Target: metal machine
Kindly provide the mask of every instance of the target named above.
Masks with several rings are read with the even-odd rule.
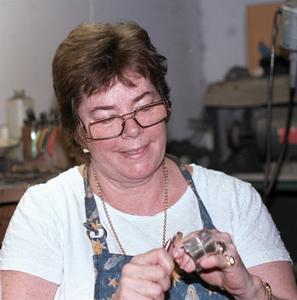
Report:
[[[270,75],[268,79],[268,91],[267,87],[267,78],[246,78],[221,82],[209,85],[203,98],[204,104],[210,117],[210,123],[213,128],[215,145],[212,160],[213,167],[226,171],[256,184],[263,190],[271,191],[276,182],[286,188],[297,189],[297,114],[293,112],[296,100],[295,92],[297,77],[297,0],[285,2],[276,13],[274,22],[280,26],[280,45],[288,51],[289,62],[288,75],[274,76],[274,55],[273,40],[271,50]],[[277,31],[274,26],[273,31],[274,36]],[[279,17],[280,23],[276,22]]]

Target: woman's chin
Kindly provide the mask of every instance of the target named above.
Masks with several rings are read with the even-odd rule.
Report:
[[[142,180],[152,175],[158,168],[158,164],[153,162],[153,160],[136,160],[136,159],[127,164],[123,164],[123,168],[121,168],[121,174],[127,178],[138,180],[140,179]]]

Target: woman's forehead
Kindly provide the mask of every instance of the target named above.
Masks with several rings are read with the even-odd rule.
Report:
[[[88,105],[98,105],[98,103],[105,105],[116,104],[124,100],[135,101],[140,98],[150,96],[154,96],[157,94],[156,90],[149,79],[142,77],[139,76],[135,77],[131,77],[127,78],[133,83],[133,85],[129,84],[129,85],[119,80],[115,81],[113,85],[109,88],[92,95],[85,100]]]
[[[156,90],[149,79],[144,77],[138,75],[131,75],[127,78],[134,84],[126,84],[120,80],[116,80],[110,87],[102,91],[100,91],[84,99],[81,104],[79,108],[79,113],[89,113],[100,110],[119,109],[127,110],[135,104],[143,99],[153,98],[157,97],[158,94]]]

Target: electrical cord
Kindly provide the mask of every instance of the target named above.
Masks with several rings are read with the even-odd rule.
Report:
[[[268,92],[267,115],[267,128],[266,151],[267,151],[266,162],[265,175],[263,189],[263,201],[267,206],[271,205],[271,200],[269,197],[271,193],[275,187],[285,159],[287,152],[289,141],[289,137],[290,129],[292,121],[294,105],[294,101],[296,89],[293,85],[290,86],[289,95],[288,113],[287,115],[286,124],[283,143],[277,160],[277,163],[272,175],[270,177],[271,169],[271,151],[272,143],[271,145],[272,125],[272,110],[273,88],[274,68],[275,54],[275,50],[277,27],[277,18],[281,13],[280,9],[275,13],[273,21],[272,38],[271,52],[270,69],[268,85]],[[294,64],[293,68],[297,66]]]
[[[274,15],[273,20],[272,34],[271,38],[272,42],[271,43],[270,62],[270,66],[268,82],[268,88],[267,111],[267,121],[266,152],[266,158],[264,182],[263,186],[264,194],[263,200],[265,200],[266,191],[268,190],[269,181],[271,165],[271,147],[272,125],[272,112],[273,90],[274,79],[275,61],[275,56],[276,38],[278,30],[277,23],[277,19],[281,12],[277,10]]]
[[[270,181],[264,192],[263,199],[266,204],[269,205],[271,204],[271,199],[269,199],[269,196],[274,188],[282,168],[287,152],[289,144],[289,137],[290,129],[292,121],[294,106],[294,101],[296,89],[291,87],[290,90],[290,97],[288,107],[288,113],[286,123],[284,138],[280,153],[278,157],[277,163]]]

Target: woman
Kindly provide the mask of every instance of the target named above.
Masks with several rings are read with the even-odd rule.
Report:
[[[127,299],[297,299],[297,294],[290,263],[290,258],[268,213],[254,189],[248,184],[223,174],[194,165],[183,165],[171,157],[165,156],[166,138],[166,123],[170,114],[169,90],[165,80],[166,70],[166,59],[157,53],[146,32],[135,23],[124,22],[117,24],[85,24],[74,29],[58,48],[53,61],[53,76],[55,92],[59,103],[63,127],[86,160],[82,166],[72,168],[44,184],[30,187],[21,200],[8,229],[1,252],[3,299]],[[213,234],[215,248],[214,253],[197,258],[185,245],[202,232]],[[175,239],[169,243],[165,242],[175,234]]]

